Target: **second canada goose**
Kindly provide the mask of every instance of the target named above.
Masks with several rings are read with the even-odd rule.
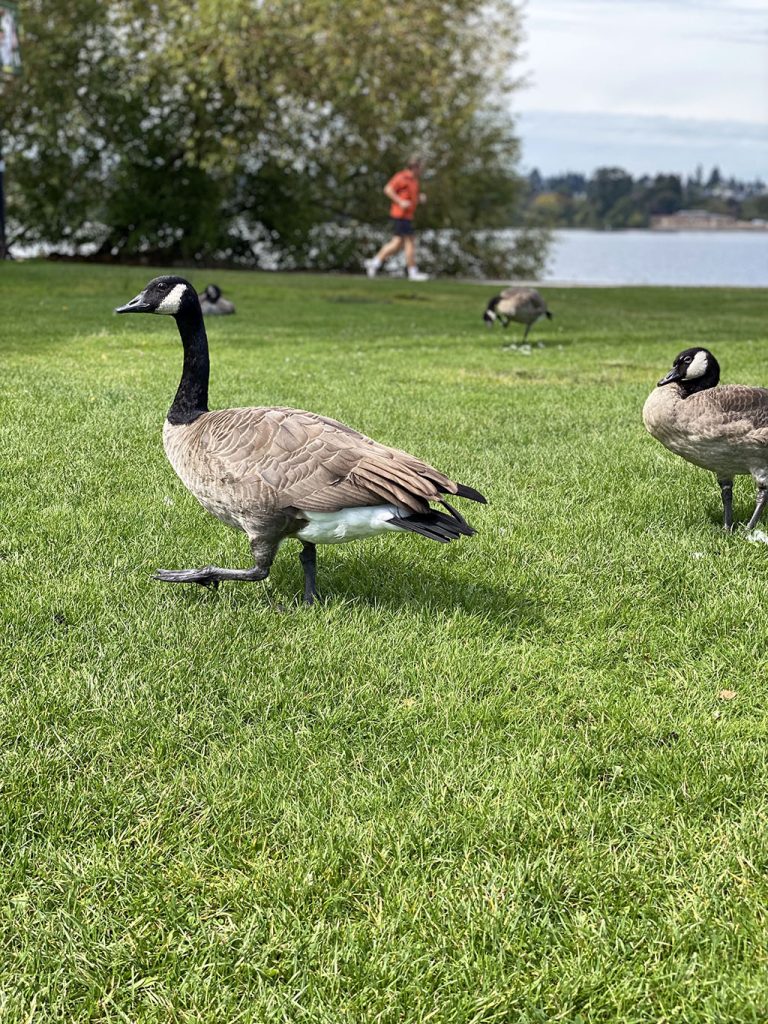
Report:
[[[736,475],[751,475],[757,487],[757,499],[753,514],[747,525],[750,530],[757,526],[768,498],[768,389],[738,385],[718,386],[721,371],[717,361],[708,349],[695,347],[684,350],[675,359],[672,369],[661,379],[646,401],[643,410],[643,420],[648,431],[671,451],[698,466],[714,473],[720,486],[724,512],[724,528],[731,531],[733,524],[732,506],[733,480]]]
[[[203,507],[227,524],[247,533],[255,566],[250,569],[231,569],[212,566],[196,569],[157,571],[156,578],[169,582],[214,585],[226,580],[255,581],[266,579],[278,548],[286,538],[295,537],[303,543],[299,557],[304,570],[304,603],[312,604],[316,596],[316,543],[339,543],[370,537],[383,532],[414,532],[444,544],[476,532],[443,496],[456,495],[485,504],[481,493],[457,482],[416,457],[381,444],[339,422],[313,413],[280,407],[208,410],[209,349],[198,297],[190,284],[178,276],[163,276],[152,280],[139,295],[115,311],[119,313],[153,313],[174,316],[180,334],[184,353],[182,377],[163,429],[164,448],[174,470]],[[430,508],[430,502],[439,502],[446,512]]]
[[[214,284],[209,284],[202,293],[198,296],[200,301],[202,313],[205,315],[227,315],[234,314],[235,310],[234,304],[222,296],[221,288]]]
[[[543,317],[552,319],[552,315],[540,293],[535,288],[511,287],[490,299],[482,318],[490,328],[497,319],[505,329],[511,321],[527,324],[523,339],[524,343],[533,324]]]

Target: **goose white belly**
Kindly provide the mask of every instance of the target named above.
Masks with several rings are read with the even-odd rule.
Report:
[[[386,532],[393,531],[400,532],[400,528],[388,520],[401,516],[401,510],[390,504],[384,505],[350,508],[332,512],[314,512],[298,509],[300,516],[308,522],[294,535],[303,541],[319,544],[338,544],[368,538]]]

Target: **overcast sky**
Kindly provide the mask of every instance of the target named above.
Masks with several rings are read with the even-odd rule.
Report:
[[[768,180],[768,0],[527,0],[525,7],[525,67],[530,87],[517,93],[513,104],[519,113],[524,166],[550,173],[567,170],[591,171],[597,165],[616,164],[636,173],[662,171],[694,172],[697,164],[718,165],[724,174]]]

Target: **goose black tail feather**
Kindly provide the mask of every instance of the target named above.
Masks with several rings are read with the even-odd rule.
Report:
[[[470,525],[460,512],[451,505],[446,500],[441,500],[441,504],[447,509],[451,517],[453,518],[461,532],[466,532],[466,535],[472,535],[476,532]]]
[[[466,485],[461,484],[457,484],[457,495],[483,504],[487,504],[487,498],[478,491]]]
[[[401,517],[394,517],[388,521],[402,529],[419,534],[437,542],[446,543],[459,539],[462,535],[467,536],[474,535],[476,531],[468,524],[464,518],[451,509],[451,515],[431,509],[428,513],[417,513]]]

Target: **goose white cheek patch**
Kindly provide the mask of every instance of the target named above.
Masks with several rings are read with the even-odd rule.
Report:
[[[702,376],[707,372],[708,361],[704,352],[698,352],[693,359],[685,374],[685,379],[697,378]]]
[[[157,307],[155,311],[158,314],[162,314],[175,315],[179,310],[182,298],[186,290],[186,286],[182,284],[177,284],[169,293]]]

